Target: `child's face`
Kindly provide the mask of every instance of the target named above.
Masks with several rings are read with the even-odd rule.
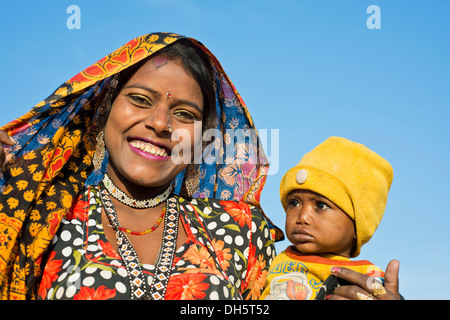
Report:
[[[329,253],[349,257],[352,249],[355,243],[354,234],[355,236],[354,224],[350,217],[332,202],[326,198],[316,193],[305,190],[293,190],[287,197],[286,222],[286,233],[289,240],[299,252],[310,254]]]

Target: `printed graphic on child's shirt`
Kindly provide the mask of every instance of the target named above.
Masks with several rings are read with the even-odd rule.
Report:
[[[309,300],[311,297],[313,291],[309,285],[308,280],[306,275],[302,273],[289,273],[291,274],[286,274],[275,277],[270,284],[270,290],[269,295],[264,299],[271,300]]]

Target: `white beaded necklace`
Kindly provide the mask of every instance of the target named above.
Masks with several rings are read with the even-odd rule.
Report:
[[[143,209],[155,207],[159,204],[167,200],[167,199],[171,193],[172,189],[172,184],[170,184],[168,188],[161,194],[154,198],[143,200],[137,200],[130,197],[124,192],[115,185],[106,173],[105,174],[103,180],[104,185],[110,195],[120,202],[124,204],[134,208]]]

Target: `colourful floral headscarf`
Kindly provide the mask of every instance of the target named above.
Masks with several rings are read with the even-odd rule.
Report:
[[[59,226],[61,219],[71,206],[76,196],[86,184],[96,183],[101,179],[104,170],[94,171],[92,161],[95,151],[99,117],[98,113],[104,93],[113,75],[144,59],[165,46],[185,37],[176,34],[154,33],[136,38],[81,72],[60,86],[55,92],[24,115],[1,128],[18,142],[13,146],[6,148],[7,160],[0,173],[0,297],[4,299],[15,299],[34,298],[35,284],[41,273],[41,263],[45,257],[45,253]],[[239,94],[212,53],[198,41],[188,38],[209,55],[214,70],[216,91],[216,107],[218,111],[218,127],[223,133],[223,144],[218,152],[226,159],[221,164],[205,161],[198,166],[200,183],[194,197],[207,197],[243,201],[259,206],[259,200],[268,170],[268,162],[256,136],[253,150],[249,150],[245,144],[233,141],[227,133],[227,129],[254,130],[254,124],[246,107]],[[183,171],[175,180],[175,191],[180,193],[186,175]],[[280,230],[271,224],[272,236],[278,241],[283,236]],[[234,155],[226,154],[226,145],[235,144],[232,148]],[[231,155],[241,161],[227,161]]]

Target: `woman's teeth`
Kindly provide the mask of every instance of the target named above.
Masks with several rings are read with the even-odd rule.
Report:
[[[150,154],[163,157],[167,157],[169,156],[166,150],[146,142],[134,140],[130,142],[131,145],[136,148]]]

